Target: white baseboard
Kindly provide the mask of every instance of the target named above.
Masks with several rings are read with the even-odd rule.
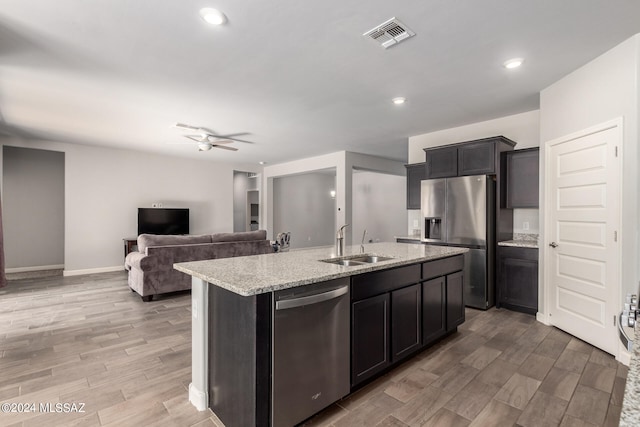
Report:
[[[548,316],[543,313],[537,312],[536,315],[536,320],[548,326],[550,326],[551,325],[549,321]]]
[[[6,268],[5,271],[7,274],[16,273],[31,272],[38,271],[55,270],[59,270],[64,269],[64,265],[63,264],[59,265],[52,265],[36,266],[26,267]]]
[[[87,269],[75,270],[63,270],[63,276],[74,276],[91,274],[111,272],[124,271],[123,265],[119,265],[117,266],[107,267]]]
[[[208,397],[207,393],[197,389],[192,382],[189,385],[189,400],[192,404],[199,411],[205,411],[208,406]]]

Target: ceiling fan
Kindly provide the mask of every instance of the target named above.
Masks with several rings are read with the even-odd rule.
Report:
[[[246,134],[248,133],[238,133],[222,135],[216,133],[209,129],[201,127],[197,127],[181,123],[177,123],[172,126],[174,127],[195,132],[195,134],[182,135],[198,144],[198,151],[208,151],[213,147],[237,152],[238,148],[228,147],[222,144],[229,144],[235,141],[241,142],[252,143],[235,137]]]

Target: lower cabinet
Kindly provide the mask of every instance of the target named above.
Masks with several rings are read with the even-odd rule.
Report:
[[[352,385],[357,384],[373,376],[390,365],[389,352],[389,333],[390,293],[380,295],[364,299],[353,303],[352,308]]]
[[[421,347],[421,287],[419,283],[414,285],[391,292],[391,340],[392,362],[396,362]]]
[[[428,344],[441,337],[446,333],[446,281],[445,277],[438,277],[422,283],[422,299],[423,323],[422,327],[423,331],[423,343]]]
[[[538,248],[533,248],[498,246],[498,273],[497,306],[513,310],[532,314],[536,314],[538,309]]]
[[[451,331],[464,322],[465,318],[465,309],[463,297],[464,293],[463,282],[463,272],[457,272],[446,276],[446,294],[447,300],[446,304],[447,310],[447,331]]]
[[[463,257],[462,255],[439,260],[393,269],[353,276],[351,280],[352,357],[351,376],[352,388],[371,378],[453,330],[464,321],[463,280]]]
[[[464,322],[465,318],[463,295],[463,276],[462,271],[447,275],[435,278],[422,283],[422,312],[423,345],[427,345],[451,331]]]

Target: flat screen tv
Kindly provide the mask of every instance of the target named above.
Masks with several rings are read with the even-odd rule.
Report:
[[[185,208],[138,208],[138,235],[143,234],[170,235],[176,235],[189,234],[189,209]]]

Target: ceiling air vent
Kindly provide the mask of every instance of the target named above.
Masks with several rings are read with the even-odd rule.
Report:
[[[379,43],[385,49],[415,35],[416,34],[400,21],[394,17],[372,29],[362,34],[369,37]]]

